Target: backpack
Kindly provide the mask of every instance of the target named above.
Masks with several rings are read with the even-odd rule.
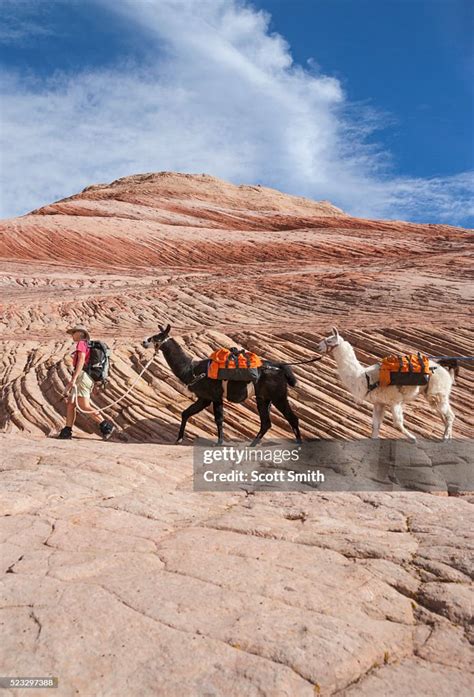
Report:
[[[258,378],[258,370],[262,363],[260,357],[253,353],[240,349],[234,348],[229,349],[221,348],[213,352],[209,358],[207,377],[214,379],[236,381],[256,381]]]
[[[110,367],[110,349],[104,342],[98,341],[89,341],[88,344],[90,351],[89,360],[87,365],[84,370],[91,377],[94,382],[101,382],[105,383],[107,381]]]
[[[429,363],[429,359],[424,355],[419,353],[402,356],[400,355],[391,355],[384,357],[380,365],[380,371],[379,382],[380,386],[398,385],[399,386],[422,386],[428,384],[431,374]]]

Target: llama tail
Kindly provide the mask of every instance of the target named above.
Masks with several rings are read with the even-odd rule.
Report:
[[[459,373],[459,361],[455,358],[443,358],[436,362],[439,362],[437,363],[447,369],[451,377],[453,384],[455,383],[455,379]]]
[[[289,365],[281,363],[276,365],[278,365],[278,366],[283,372],[285,376],[287,383],[292,387],[296,386],[297,382],[297,379],[292,369]]]

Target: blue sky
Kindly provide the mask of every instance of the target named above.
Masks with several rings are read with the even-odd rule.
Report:
[[[315,1],[295,0],[269,0],[258,4],[272,13],[272,28],[283,33],[291,45],[294,58],[303,64],[313,54],[323,71],[340,79],[351,101],[364,100],[393,116],[394,125],[383,134],[384,145],[394,153],[398,170],[415,176],[446,175],[473,168],[474,79],[474,3],[469,0],[324,0]]]
[[[167,170],[205,172],[239,183],[260,183],[293,193],[331,201],[353,215],[472,225],[473,113],[473,3],[462,0],[259,0],[249,4],[235,0],[59,0],[51,2],[2,0],[4,24],[0,31],[2,75],[2,217],[17,215],[95,183],[138,172]]]

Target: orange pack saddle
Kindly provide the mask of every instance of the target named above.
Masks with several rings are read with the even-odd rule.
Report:
[[[431,374],[428,356],[418,353],[417,354],[397,355],[389,355],[383,358],[380,364],[379,384],[381,387],[390,385],[407,386],[420,386],[428,384]]]
[[[234,347],[230,349],[222,347],[213,352],[210,356],[208,365],[207,376],[212,379],[250,382],[258,379],[259,369],[262,365],[262,359],[257,355],[244,349],[238,349]]]

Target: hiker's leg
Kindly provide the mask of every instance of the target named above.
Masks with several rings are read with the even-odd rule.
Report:
[[[72,428],[75,422],[76,414],[76,408],[75,403],[72,399],[68,399],[66,409],[66,427]]]
[[[84,415],[99,424],[102,419],[90,403],[90,399],[94,384],[92,380],[88,374],[83,371],[79,374],[76,384],[77,405],[79,411],[87,412]]]
[[[270,428],[271,427],[270,410],[270,400],[267,399],[257,398],[257,407],[260,418],[260,429],[258,433],[254,439],[251,443],[251,446],[256,446]]]
[[[83,411],[88,413],[84,414],[98,424],[100,424],[104,420],[102,416],[94,408],[90,403],[89,398],[87,397],[78,396],[77,400],[79,408]]]
[[[211,404],[211,400],[207,400],[200,398],[197,401],[190,405],[187,409],[182,412],[182,417],[181,424],[179,432],[176,443],[178,444],[182,442],[185,434],[185,430],[188,419],[192,416],[198,413],[207,407]]]
[[[297,416],[293,411],[290,405],[286,396],[272,402],[275,406],[286,419],[291,427],[294,433],[297,443],[301,443],[302,441],[301,434],[299,428],[299,420]]]
[[[223,442],[223,426],[224,418],[223,401],[214,401],[213,406],[214,416],[217,427],[217,432],[218,436],[217,445],[221,445]]]
[[[379,437],[380,427],[383,421],[386,405],[379,403],[375,403],[373,409],[373,418],[371,438],[375,439]]]

